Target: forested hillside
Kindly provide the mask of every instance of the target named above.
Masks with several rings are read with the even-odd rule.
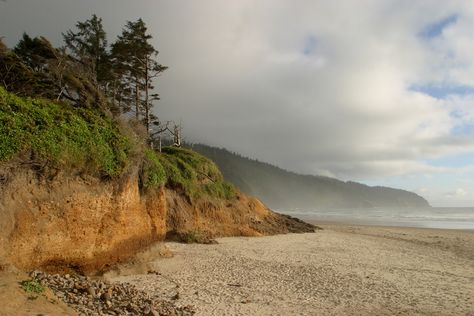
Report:
[[[278,209],[285,209],[344,208],[369,207],[430,207],[425,199],[414,193],[408,191],[384,187],[372,187],[354,182],[345,182],[332,178],[320,176],[303,175],[287,171],[269,164],[246,158],[227,150],[199,144],[190,146],[196,151],[212,159],[219,167],[223,173],[225,179],[240,188],[243,192],[257,197],[271,207]]]

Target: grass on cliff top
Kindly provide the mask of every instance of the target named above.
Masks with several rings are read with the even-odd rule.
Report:
[[[230,184],[224,181],[222,174],[214,163],[207,158],[191,150],[182,148],[170,147],[164,147],[161,153],[156,153],[150,150],[146,152],[146,159],[144,171],[145,176],[144,187],[150,187],[158,185],[166,185],[171,188],[182,190],[190,199],[194,199],[207,196],[224,199],[231,199],[235,197],[235,188]]]
[[[90,109],[74,108],[64,104],[59,104],[44,100],[16,96],[0,86],[0,163],[8,160],[19,154],[31,151],[32,159],[54,167],[87,172],[95,175],[112,177],[119,176],[129,164],[130,142],[120,131],[117,124],[104,114]]]
[[[150,149],[145,149],[145,157],[143,165],[143,177],[144,181],[143,184],[146,189],[148,189],[160,186],[165,185],[167,181],[167,176],[165,170],[162,165],[158,156],[154,151]]]
[[[147,190],[165,185],[171,188],[181,190],[191,199],[207,196],[226,199],[235,197],[235,190],[233,186],[225,182],[221,173],[215,164],[210,160],[192,150],[172,147],[165,147],[161,153],[139,146],[133,135],[127,138],[117,122],[98,110],[72,107],[66,104],[60,104],[45,100],[17,96],[0,87],[0,164],[18,156],[27,162],[100,177],[113,178],[119,177],[133,163],[131,157],[143,155],[142,184]],[[137,154],[137,149],[145,151]]]

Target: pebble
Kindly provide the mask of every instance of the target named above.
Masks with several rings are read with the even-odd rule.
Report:
[[[52,275],[36,270],[30,273],[30,277],[48,287],[54,292],[56,296],[78,312],[79,315],[101,315],[105,316],[116,315],[123,315],[132,316],[137,315],[160,316],[187,316],[194,315],[195,311],[193,305],[182,306],[178,306],[173,302],[169,300],[151,297],[144,291],[139,290],[134,286],[128,283],[110,283],[103,281],[96,281],[84,276],[67,274],[63,275],[56,274]],[[175,300],[179,298],[178,292],[173,298]]]

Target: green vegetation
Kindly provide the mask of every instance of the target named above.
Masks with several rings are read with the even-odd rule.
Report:
[[[97,110],[82,108],[75,108],[70,105],[26,97],[19,97],[0,88],[0,163],[19,156],[31,163],[49,167],[69,170],[76,173],[86,173],[97,177],[115,178],[121,176],[132,162],[133,148],[137,146],[132,138],[124,136],[117,124],[111,118]],[[142,173],[143,185],[146,190],[165,185],[171,188],[179,189],[191,199],[207,196],[231,200],[235,195],[235,188],[230,184],[225,182],[221,173],[213,162],[192,150],[165,146],[162,153],[158,153],[149,148],[144,150],[144,155]]]
[[[90,19],[76,24],[74,29],[63,34],[65,47],[56,48],[44,37],[30,37],[26,32],[14,48],[10,49],[0,40],[0,165],[14,160],[46,175],[62,170],[79,175],[85,174],[103,179],[117,179],[134,166],[141,166],[140,184],[145,191],[166,185],[183,193],[191,200],[206,196],[231,200],[236,195],[235,188],[224,180],[222,174],[213,162],[191,150],[169,147],[159,154],[144,144],[153,144],[154,137],[161,137],[163,132],[168,131],[177,139],[176,144],[180,144],[180,127],[175,124],[173,131],[156,117],[151,111],[153,104],[160,97],[153,90],[154,78],[167,69],[156,60],[158,52],[151,44],[151,37],[142,18],[134,22],[128,21],[115,42],[109,46],[101,18],[93,14]],[[133,111],[135,118],[122,128],[120,115]]]
[[[45,289],[38,281],[34,280],[25,280],[20,282],[20,285],[25,292],[29,294],[40,294],[44,292],[46,290]]]
[[[167,177],[164,169],[157,154],[151,149],[147,149],[145,152],[145,157],[143,169],[144,187],[147,189],[159,186],[166,184]]]
[[[74,108],[65,104],[58,104],[48,101],[24,97],[19,97],[7,92],[0,86],[0,162],[8,160],[18,154],[26,152],[31,150],[31,156],[38,162],[44,163],[57,168],[67,168],[79,171],[84,171],[101,176],[115,177],[120,175],[128,165],[131,147],[130,140],[121,134],[115,122],[110,118],[96,110],[81,108]]]
[[[208,196],[226,199],[231,199],[235,197],[235,188],[230,184],[225,182],[221,173],[217,167],[212,161],[201,155],[191,150],[187,149],[172,147],[164,147],[162,153],[157,156],[166,173],[166,182],[168,186],[183,190],[186,195],[191,199],[198,198],[202,196]]]
[[[155,102],[160,99],[154,88],[154,82],[159,75],[166,70],[167,66],[161,65],[157,60],[159,52],[152,44],[152,36],[149,32],[145,22],[140,18],[135,21],[127,21],[118,37],[110,46],[101,18],[93,14],[90,19],[76,23],[74,28],[63,33],[64,44],[57,48],[45,37],[31,37],[25,33],[14,48],[10,49],[0,40],[0,82],[7,90],[21,96],[40,97],[63,102],[81,108],[98,109],[118,115],[134,111],[135,121],[141,121],[146,128],[145,133],[149,143],[156,134],[156,129],[160,130],[161,121],[152,111]]]

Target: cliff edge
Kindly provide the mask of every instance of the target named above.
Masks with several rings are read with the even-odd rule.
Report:
[[[139,137],[130,130],[101,113],[90,110],[78,109],[41,100],[17,97],[0,88],[0,259],[0,265],[13,265],[22,269],[43,268],[53,270],[61,267],[86,272],[102,270],[115,263],[126,260],[154,242],[176,235],[199,235],[209,238],[224,236],[255,236],[293,232],[311,232],[316,227],[290,217],[274,213],[258,200],[247,196],[226,182],[215,164],[206,158],[190,150],[177,148],[165,148],[162,153],[155,152],[139,141]]]
[[[173,234],[197,234],[211,238],[221,236],[257,236],[293,232],[309,232],[315,229],[310,225],[273,212],[256,199],[237,192],[234,198],[228,200],[209,197],[203,197],[190,201],[188,197],[178,191],[164,187],[144,193],[140,193],[138,173],[134,173],[118,182],[105,182],[93,178],[85,179],[65,174],[57,175],[54,180],[41,179],[31,170],[14,170],[13,176],[1,186],[0,203],[0,256],[5,264],[11,263],[22,269],[42,268],[52,270],[62,267],[87,272],[102,270],[115,263],[126,260],[142,249]]]

